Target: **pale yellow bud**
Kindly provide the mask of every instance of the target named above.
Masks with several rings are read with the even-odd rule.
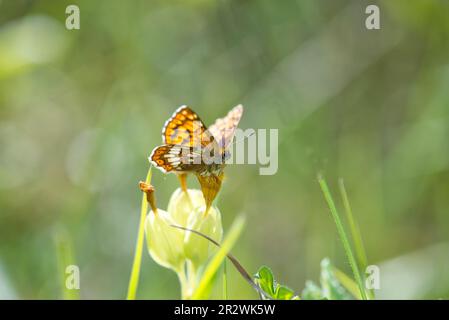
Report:
[[[169,201],[167,210],[172,219],[177,222],[178,226],[187,227],[187,221],[191,213],[195,208],[200,207],[206,205],[201,190],[189,189],[188,188],[187,192],[183,191],[178,187],[172,195]]]
[[[218,248],[209,241],[191,231],[177,228],[173,226],[190,229],[201,233],[220,243],[222,239],[223,231],[220,211],[214,206],[210,207],[208,213],[205,215],[206,205],[202,191],[189,189],[185,192],[178,188],[170,198],[167,212],[158,208],[155,215],[151,210],[147,217],[146,224],[146,233],[148,249],[151,256],[157,263],[165,267],[173,269],[178,275],[181,285],[183,298],[189,298],[196,286],[201,268],[205,266],[208,260]],[[151,197],[151,188],[146,188],[149,192]]]
[[[170,199],[168,207],[168,212],[171,218],[175,221],[177,225],[183,227],[200,232],[218,242],[221,241],[223,232],[220,212],[215,206],[211,207],[207,215],[205,215],[206,204],[202,192],[199,190],[189,189],[185,192],[178,188]],[[193,267],[197,270],[206,263],[208,259],[216,250],[216,246],[197,234],[189,231],[184,231],[184,247],[185,257],[191,261]]]
[[[158,209],[156,214],[151,210],[147,217],[145,228],[148,249],[152,259],[162,266],[173,269],[177,272],[179,272],[183,269],[185,261],[185,256],[183,246],[184,232],[171,226],[171,225],[176,224],[166,211]]]

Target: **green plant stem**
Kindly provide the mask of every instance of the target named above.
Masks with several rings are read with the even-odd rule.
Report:
[[[365,291],[359,269],[357,265],[347,236],[340,218],[334,202],[326,182],[320,175],[318,179],[322,191],[326,200],[334,220],[341,240],[351,268],[355,279],[358,285],[362,299],[367,300],[366,292]]]
[[[141,209],[139,225],[134,257],[133,264],[128,287],[127,300],[135,300],[139,280],[141,264],[143,247],[144,243],[144,236],[145,222],[148,208],[148,204],[145,192],[142,196]],[[151,179],[151,167],[150,167],[147,174],[146,179],[146,183],[150,183]]]
[[[176,272],[178,276],[181,287],[181,299],[183,300],[187,300],[189,297],[189,289],[190,287],[188,279],[186,274],[185,269],[183,269],[176,271]]]
[[[228,299],[227,280],[227,273],[226,260],[224,260],[223,263],[223,299],[226,300]]]

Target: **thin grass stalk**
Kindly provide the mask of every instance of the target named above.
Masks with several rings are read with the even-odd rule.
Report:
[[[327,185],[326,181],[320,176],[318,179],[321,189],[328,205],[333,218],[335,223],[347,257],[355,279],[360,291],[360,294],[363,300],[367,300],[366,293],[363,284],[361,275],[357,264],[346,233],[343,225],[337,210],[331,194]]]

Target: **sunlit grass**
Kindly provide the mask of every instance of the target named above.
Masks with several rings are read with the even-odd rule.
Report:
[[[339,187],[342,199],[346,214],[346,218],[350,227],[351,235],[354,244],[356,257],[357,257],[360,269],[362,270],[366,270],[368,263],[367,255],[365,249],[362,238],[359,226],[354,218],[352,210],[346,190],[342,177],[339,181]],[[367,293],[370,299],[374,299],[374,290],[367,290]]]
[[[58,229],[55,233],[54,237],[54,241],[56,249],[56,253],[57,257],[61,291],[62,291],[62,296],[64,300],[76,300],[80,299],[79,289],[73,289],[68,288],[66,283],[67,279],[66,268],[72,265],[76,265],[74,255],[74,251],[72,243],[70,238],[68,234],[65,230]]]
[[[368,264],[367,261],[367,257],[363,243],[359,227],[355,220],[353,216],[352,209],[350,205],[343,179],[339,179],[339,187],[342,199],[346,214],[346,217],[349,225],[352,238],[354,243],[355,251],[361,269],[365,270]]]

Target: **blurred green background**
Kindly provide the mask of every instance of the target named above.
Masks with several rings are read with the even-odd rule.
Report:
[[[268,0],[226,1],[188,0],[170,1],[58,1],[0,0],[0,298],[63,298],[55,239],[62,236],[72,243],[74,258],[81,271],[81,299],[125,298],[134,251],[141,196],[137,183],[144,178],[149,165],[147,158],[152,148],[161,143],[161,125],[179,105],[188,104],[209,124],[240,102],[246,107],[240,128],[279,128],[279,170],[275,176],[261,176],[256,165],[229,166],[226,181],[216,203],[222,212],[225,231],[239,213],[246,213],[247,225],[233,253],[251,273],[264,263],[270,266],[278,280],[301,292],[307,279],[318,280],[320,259],[328,256],[338,267],[350,273],[336,230],[317,182],[317,173],[323,173],[338,200],[337,178],[343,178],[364,239],[369,262],[381,267],[381,289],[376,294],[381,298],[447,298],[449,294],[449,144],[449,2],[436,0],[334,1],[315,0],[277,1]],[[151,299],[180,298],[176,274],[155,264],[145,251],[138,297]],[[159,207],[165,208],[172,192],[179,186],[176,177],[153,172]],[[229,298],[257,298],[256,294],[230,266]],[[375,3],[380,7],[381,30],[365,29],[365,6]],[[65,10],[68,4],[78,4],[81,16],[81,30],[65,29]],[[188,185],[198,186],[191,177]]]

